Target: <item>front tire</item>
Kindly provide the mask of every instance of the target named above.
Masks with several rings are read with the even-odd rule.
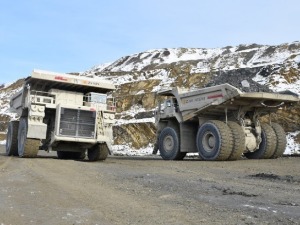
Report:
[[[18,138],[17,140],[18,133],[19,121],[10,121],[8,125],[8,130],[6,140],[6,155],[11,156],[18,156]]]
[[[161,157],[165,160],[181,160],[185,157],[186,153],[184,152],[180,152],[180,145],[179,132],[177,131],[173,128],[169,127],[165,127],[161,132],[159,136],[159,141],[158,139],[159,145],[159,149]]]
[[[100,155],[98,160],[102,160],[102,161],[106,159],[107,158],[109,154],[109,150],[106,144],[100,144],[100,149],[101,147],[100,151]]]
[[[40,141],[41,140],[35,139],[27,138],[28,125],[27,118],[25,117],[21,117],[20,119],[18,133],[18,153],[19,157],[24,157],[31,158],[36,157],[39,149]]]
[[[106,146],[99,144],[96,145],[92,147],[93,148],[88,149],[88,157],[89,161],[95,161],[102,160],[102,161],[106,159],[109,153],[108,148]]]
[[[224,123],[220,121],[215,120],[211,120],[203,124],[199,129],[197,134],[196,143],[200,158],[204,160],[212,161],[216,160],[220,161],[227,160],[231,153],[233,148],[233,144],[232,135],[230,128]]]

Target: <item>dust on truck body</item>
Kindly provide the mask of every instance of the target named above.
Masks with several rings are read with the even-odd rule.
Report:
[[[158,91],[158,95],[165,96],[166,100],[161,104],[159,104],[155,113],[155,120],[157,128],[157,140],[154,149],[154,154],[159,150],[162,158],[166,160],[182,160],[187,153],[198,152],[201,159],[206,160],[237,160],[244,154],[247,158],[254,159],[264,159],[280,157],[284,152],[286,145],[286,136],[282,127],[278,124],[271,121],[264,123],[260,123],[260,118],[265,115],[274,112],[279,108],[299,101],[299,96],[291,92],[277,93],[255,92],[244,92],[228,84],[219,85],[191,91],[178,88],[171,88],[167,90]]]
[[[10,105],[11,109],[17,113],[19,120],[11,121],[8,126],[6,149],[7,155],[13,155],[23,157],[36,157],[39,150],[57,151],[58,158],[65,159],[83,159],[87,151],[89,161],[105,160],[110,151],[113,137],[112,132],[112,127],[115,121],[115,103],[112,98],[107,98],[107,93],[115,89],[114,85],[108,81],[77,76],[44,71],[34,70],[30,76],[26,78],[22,90],[17,93],[11,98]]]

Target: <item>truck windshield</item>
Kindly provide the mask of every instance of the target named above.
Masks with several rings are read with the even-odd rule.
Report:
[[[95,93],[92,92],[85,95],[85,101],[88,102],[101,103],[106,104],[107,99],[107,95],[105,94],[103,94]]]

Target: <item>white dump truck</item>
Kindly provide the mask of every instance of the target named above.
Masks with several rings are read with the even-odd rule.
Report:
[[[107,98],[107,93],[115,89],[114,85],[108,81],[89,78],[73,75],[34,70],[30,76],[26,78],[22,90],[15,94],[11,99],[10,104],[11,110],[17,113],[19,120],[9,121],[6,144],[6,154],[10,156],[29,157],[36,157],[39,150],[56,151],[59,159],[83,159],[87,153],[89,161],[105,160],[110,152],[113,136],[112,131],[112,127],[115,121],[115,103],[113,98]]]
[[[157,129],[157,141],[154,148],[154,153],[160,152],[161,157],[166,160],[181,160],[189,153],[198,152],[200,158],[204,160],[237,160],[243,155],[248,158],[253,159],[266,159],[279,157],[283,154],[286,147],[286,135],[282,127],[278,124],[271,121],[267,123],[261,123],[260,118],[265,115],[274,112],[279,108],[299,101],[299,96],[291,92],[274,93],[258,92],[244,92],[228,84],[219,85],[195,90],[188,90],[177,88],[172,88],[165,90],[159,91],[158,95],[165,96],[165,102],[159,104],[155,113],[155,118]]]

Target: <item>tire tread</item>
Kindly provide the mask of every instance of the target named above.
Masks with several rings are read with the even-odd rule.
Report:
[[[231,130],[232,134],[233,142],[233,149],[229,157],[228,156],[228,160],[235,160],[240,159],[245,149],[245,135],[242,127],[237,123],[232,121],[228,121],[227,124]]]
[[[272,127],[275,133],[276,139],[276,145],[274,154],[270,157],[274,159],[282,156],[285,150],[287,142],[286,138],[286,134],[283,128],[277,123],[272,123],[271,127]]]

